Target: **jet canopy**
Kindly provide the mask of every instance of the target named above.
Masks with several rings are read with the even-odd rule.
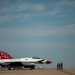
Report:
[[[34,59],[41,59],[38,57],[31,57]]]

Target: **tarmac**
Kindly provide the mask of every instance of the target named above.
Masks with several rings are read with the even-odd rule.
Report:
[[[47,68],[49,69],[45,68],[47,69],[41,69],[27,70],[8,70],[0,69],[0,75],[75,75],[75,69],[70,69],[58,70],[54,68]]]

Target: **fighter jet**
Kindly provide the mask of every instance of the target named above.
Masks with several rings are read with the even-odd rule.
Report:
[[[17,58],[13,59],[12,56],[11,57],[8,53],[1,51],[0,52],[0,63],[1,67],[7,67],[9,71],[10,70],[13,70],[20,67],[26,68],[35,69],[36,64],[51,64],[52,62],[48,60],[43,59],[36,57],[29,57],[21,58]]]

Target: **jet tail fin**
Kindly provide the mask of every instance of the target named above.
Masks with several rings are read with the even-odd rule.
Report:
[[[13,59],[13,57],[7,53],[2,51],[0,51],[0,59]]]

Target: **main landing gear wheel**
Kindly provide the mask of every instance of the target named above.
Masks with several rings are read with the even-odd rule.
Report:
[[[12,67],[8,67],[8,70],[14,70],[16,68]]]

